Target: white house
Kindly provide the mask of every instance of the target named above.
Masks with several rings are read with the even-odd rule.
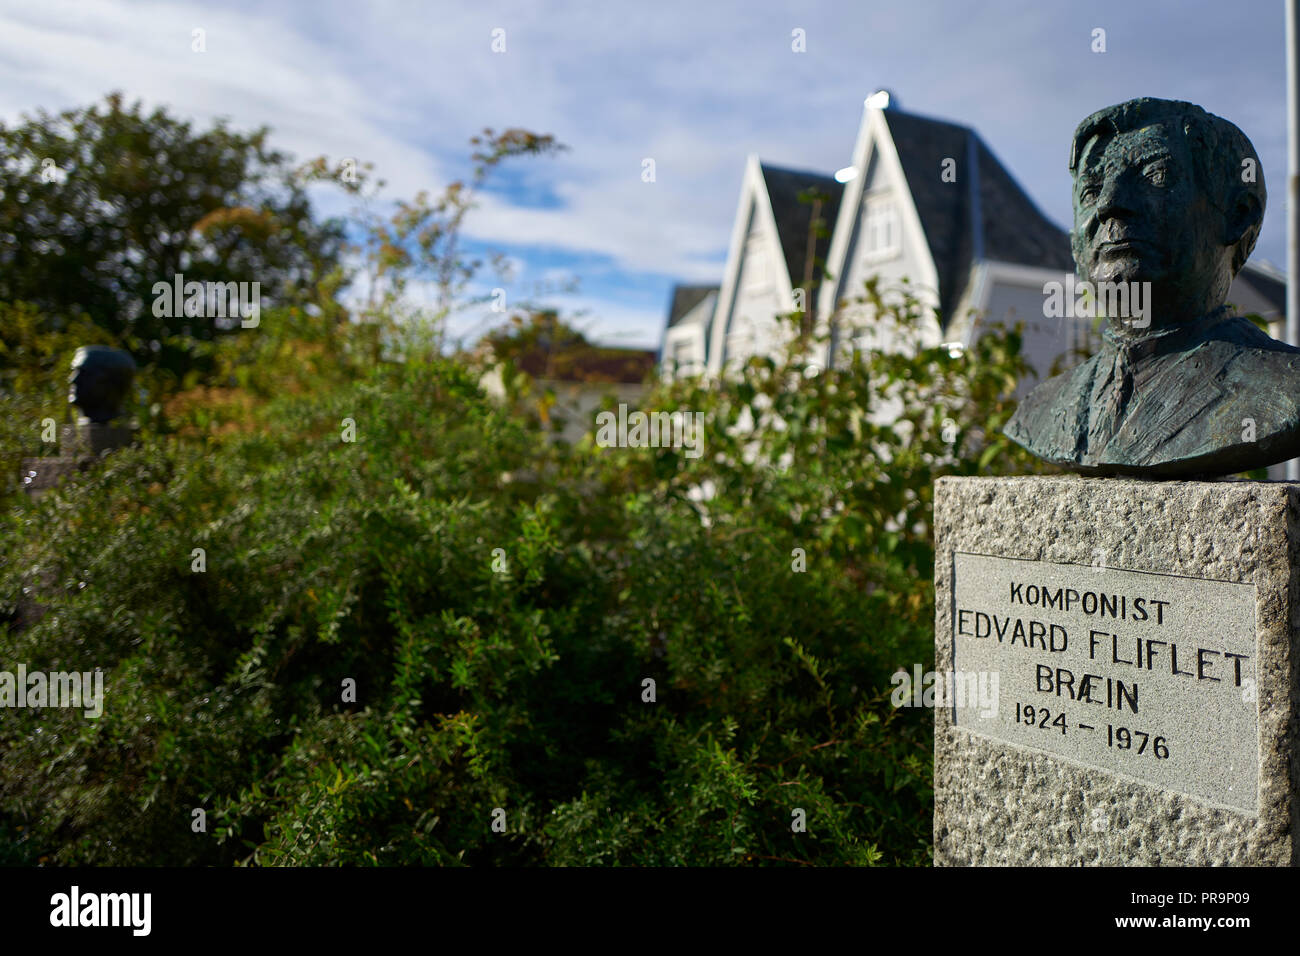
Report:
[[[1020,383],[1019,394],[1050,374],[1055,363],[1074,364],[1070,351],[1087,346],[1094,332],[1088,320],[1046,318],[1044,286],[1051,281],[1064,283],[1074,270],[1067,233],[1043,214],[975,131],[963,125],[904,112],[883,91],[867,98],[850,165],[831,176],[772,167],[752,155],[747,161],[726,264],[720,287],[676,287],[660,358],[664,375],[702,370],[717,375],[754,354],[770,354],[781,346],[776,316],[805,307],[812,322],[833,322],[827,364],[850,345],[889,347],[893,333],[852,301],[873,273],[888,288],[907,278],[918,296],[938,309],[939,318],[923,331],[924,342],[967,348],[990,324],[1024,322],[1024,353],[1036,376]],[[1230,290],[1229,301],[1245,312],[1256,312],[1280,330],[1285,300],[1285,279],[1269,266],[1248,263]],[[809,234],[814,219],[830,225],[829,236]],[[813,301],[798,303],[801,286],[814,288]],[[818,205],[798,200],[810,190],[821,196]],[[825,282],[815,260],[824,260]]]
[[[804,291],[822,275],[815,264],[825,261],[831,229],[836,219],[842,185],[830,176],[772,166],[751,155],[747,161],[726,264],[720,286],[675,286],[660,354],[662,373],[670,377],[696,373],[719,374],[725,365],[734,367],[755,354],[771,354],[783,344],[778,316],[800,310],[816,316],[816,302]]]
[[[831,229],[837,218],[842,185],[830,176],[781,168],[761,163],[756,156],[748,157],[727,260],[709,333],[706,368],[712,375],[739,364],[756,354],[771,354],[784,345],[786,337],[776,317],[796,311],[815,310],[803,287],[822,278],[815,261],[825,259]],[[814,221],[820,224],[820,236],[813,234]]]
[[[680,286],[675,286],[667,325],[659,357],[660,366],[668,377],[682,377],[705,372],[709,335],[716,306],[718,286]]]
[[[1044,284],[1064,281],[1073,268],[1067,234],[1041,213],[972,128],[902,112],[889,104],[887,94],[878,94],[867,101],[850,165],[837,175],[847,181],[826,264],[831,277],[819,290],[821,314],[831,316],[836,305],[857,295],[869,275],[879,275],[886,289],[908,278],[921,299],[938,309],[939,318],[923,331],[925,343],[968,347],[986,322],[1024,321],[1026,358],[1040,376],[1088,330],[1087,323],[1044,318]],[[837,317],[832,350],[851,344],[889,348],[891,330],[880,327],[862,306],[847,305]]]

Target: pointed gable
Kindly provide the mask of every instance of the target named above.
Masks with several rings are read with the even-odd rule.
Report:
[[[1074,269],[1067,234],[1043,215],[972,128],[886,108],[884,115],[939,278],[940,308],[945,325],[953,321],[952,311],[963,295],[973,261],[988,260],[1067,271]],[[944,182],[941,174],[946,160],[956,160],[956,182]]]
[[[945,324],[952,320],[952,311],[965,291],[972,260],[989,260],[1073,272],[1069,235],[1042,213],[979,136],[971,127],[885,108],[885,118],[939,277],[940,305]],[[957,182],[944,182],[941,173],[946,159],[956,160]]]
[[[794,170],[760,163],[756,155],[748,159],[722,283],[720,287],[709,339],[708,364],[712,372],[720,372],[725,363],[770,351],[784,333],[776,317],[795,309],[795,290],[803,281],[808,259],[814,204],[800,201],[800,195],[813,188],[826,196],[816,215],[829,233],[834,228],[843,186],[825,174]],[[825,261],[830,244],[829,235],[815,239],[813,255]],[[815,311],[815,297],[803,307]]]
[[[663,334],[658,352],[658,360],[662,373],[669,378],[692,374],[707,367],[711,330],[717,303],[719,287],[702,285],[675,285],[672,292],[667,325]]]
[[[669,312],[668,327],[672,328],[676,325],[711,294],[718,292],[719,286],[715,285],[675,285],[673,289]]]
[[[817,173],[787,169],[763,163],[760,167],[770,202],[791,286],[797,288],[802,284],[805,274],[814,206],[798,198],[807,190],[814,189],[827,195],[817,215],[824,227],[825,235],[817,238],[813,256],[824,264],[830,242],[830,233],[836,221],[844,187],[832,177]],[[814,282],[821,277],[816,269],[813,274]]]
[[[974,253],[970,188],[963,173],[966,168],[969,130],[958,125],[929,119],[886,108],[884,115],[938,278],[940,295],[939,304],[945,323],[957,298],[954,293],[969,269]],[[944,182],[941,175],[947,159],[956,160],[957,182]]]
[[[810,248],[832,276],[806,306],[815,320],[829,323],[833,353],[839,333],[856,334],[854,323],[870,317],[848,313],[840,330],[834,316],[866,276],[877,275],[888,285],[906,279],[941,312],[942,326],[930,321],[926,335],[965,334],[949,327],[970,304],[967,293],[985,304],[992,287],[987,282],[990,268],[1001,268],[1000,283],[1011,273],[1021,291],[1044,274],[1073,272],[1068,234],[1040,211],[993,152],[971,127],[902,111],[874,93],[866,102],[850,169],[842,178],[761,163],[752,154],[748,160],[724,272],[705,338],[709,371],[719,373],[726,362],[777,348],[775,316],[794,311],[797,288],[804,282]],[[695,323],[706,289],[675,291],[666,335],[689,314]],[[829,234],[809,243],[814,207],[798,198],[812,187],[827,197],[818,213]],[[944,182],[946,161],[952,159],[957,181]]]

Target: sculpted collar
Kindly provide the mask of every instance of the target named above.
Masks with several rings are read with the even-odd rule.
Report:
[[[1108,323],[1102,331],[1104,342],[1121,353],[1120,358],[1127,364],[1179,349],[1188,340],[1193,339],[1233,314],[1230,308],[1224,305],[1189,323],[1151,331],[1125,332]]]

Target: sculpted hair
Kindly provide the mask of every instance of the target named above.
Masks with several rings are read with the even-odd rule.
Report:
[[[1250,141],[1236,125],[1189,102],[1140,97],[1099,111],[1085,118],[1076,129],[1071,148],[1069,168],[1072,177],[1076,176],[1078,163],[1087,144],[1096,136],[1107,140],[1115,135],[1156,123],[1168,123],[1170,128],[1181,130],[1188,145],[1198,182],[1214,204],[1226,214],[1230,213],[1244,198],[1257,208],[1253,220],[1235,246],[1232,261],[1232,274],[1238,273],[1255,247],[1261,229],[1266,200],[1266,191],[1259,157]],[[1247,159],[1253,160],[1254,182],[1243,181],[1243,162]]]

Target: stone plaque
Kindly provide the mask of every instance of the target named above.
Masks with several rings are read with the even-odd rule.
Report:
[[[1259,734],[1255,586],[1179,575],[1008,558],[956,551],[952,555],[951,641],[956,687],[950,702],[954,725],[1024,748],[1030,748],[1244,813],[1258,813]],[[964,687],[985,689],[979,699],[962,700]],[[988,700],[988,687],[997,687],[995,703]]]

